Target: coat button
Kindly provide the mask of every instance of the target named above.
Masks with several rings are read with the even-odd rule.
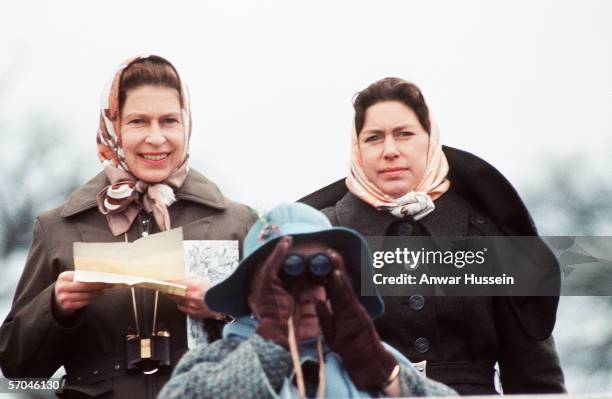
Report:
[[[486,224],[486,220],[482,217],[479,216],[474,219],[474,221],[478,224]]]
[[[121,364],[117,364],[114,366],[115,370],[119,370],[121,366],[119,365]]]
[[[424,353],[428,351],[430,347],[430,344],[428,339],[423,337],[420,337],[415,340],[414,346],[417,352],[420,353]]]
[[[92,374],[97,375],[98,373],[97,369],[96,371],[95,369],[92,373]]]
[[[425,300],[424,296],[417,294],[418,295],[414,295],[410,296],[409,300],[409,304],[412,309],[418,311],[422,309],[425,305]]]

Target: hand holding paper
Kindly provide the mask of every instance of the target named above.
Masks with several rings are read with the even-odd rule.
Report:
[[[209,279],[205,277],[191,277],[179,280],[174,280],[173,283],[183,285],[187,287],[185,296],[180,296],[168,294],[168,298],[175,302],[179,310],[196,319],[209,318],[222,319],[224,315],[210,311],[204,302],[205,294],[212,285]]]
[[[183,279],[185,275],[185,267],[182,228],[179,228],[147,236],[130,243],[125,242],[107,243],[74,243],[74,261],[75,267],[74,282],[93,282],[135,286],[154,289],[164,293],[185,296],[187,287],[185,285],[172,283],[168,281]]]
[[[79,309],[88,305],[96,298],[103,294],[104,289],[112,287],[108,284],[104,283],[91,283],[77,282],[73,281],[74,275],[74,271],[65,271],[59,275],[54,288],[54,300],[55,310],[61,316],[69,316],[73,314]]]

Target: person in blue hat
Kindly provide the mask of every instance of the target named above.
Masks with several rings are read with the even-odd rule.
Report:
[[[369,261],[370,252],[366,241],[354,230],[332,226],[322,213],[307,205],[294,203],[276,206],[254,224],[245,238],[243,260],[232,274],[207,292],[205,302],[211,310],[233,316],[237,320],[224,328],[222,340],[195,348],[183,357],[159,395],[164,398],[189,397],[284,397],[320,397],[435,396],[456,395],[455,391],[424,376],[400,353],[380,340],[371,319],[383,314],[384,306],[372,282],[370,267],[360,268],[362,259]],[[373,295],[361,295],[362,290]]]

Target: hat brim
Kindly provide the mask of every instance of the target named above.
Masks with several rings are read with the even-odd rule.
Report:
[[[283,237],[289,235],[295,238],[310,238],[319,240],[342,253],[345,257],[345,262],[350,275],[353,288],[359,300],[372,318],[379,317],[384,311],[384,305],[373,282],[371,264],[362,265],[362,261],[371,259],[369,247],[365,240],[357,233],[350,229],[342,227],[333,227],[327,229],[305,233],[292,234],[286,230],[282,235],[267,242],[241,261],[235,271],[224,280],[209,289],[206,295],[206,304],[211,310],[237,317],[251,314],[248,299],[256,266],[269,255],[279,240]],[[362,290],[374,295],[361,295]]]

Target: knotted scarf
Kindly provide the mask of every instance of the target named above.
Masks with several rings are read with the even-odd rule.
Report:
[[[350,173],[345,181],[350,192],[365,202],[380,210],[384,210],[399,218],[409,215],[418,220],[424,217],[435,209],[434,201],[449,189],[450,183],[447,177],[449,167],[440,142],[438,125],[431,119],[431,128],[425,172],[420,182],[410,191],[398,198],[391,198],[383,192],[367,178],[363,168],[363,163],[360,151],[357,132],[353,126],[352,135],[352,144],[350,164]]]

